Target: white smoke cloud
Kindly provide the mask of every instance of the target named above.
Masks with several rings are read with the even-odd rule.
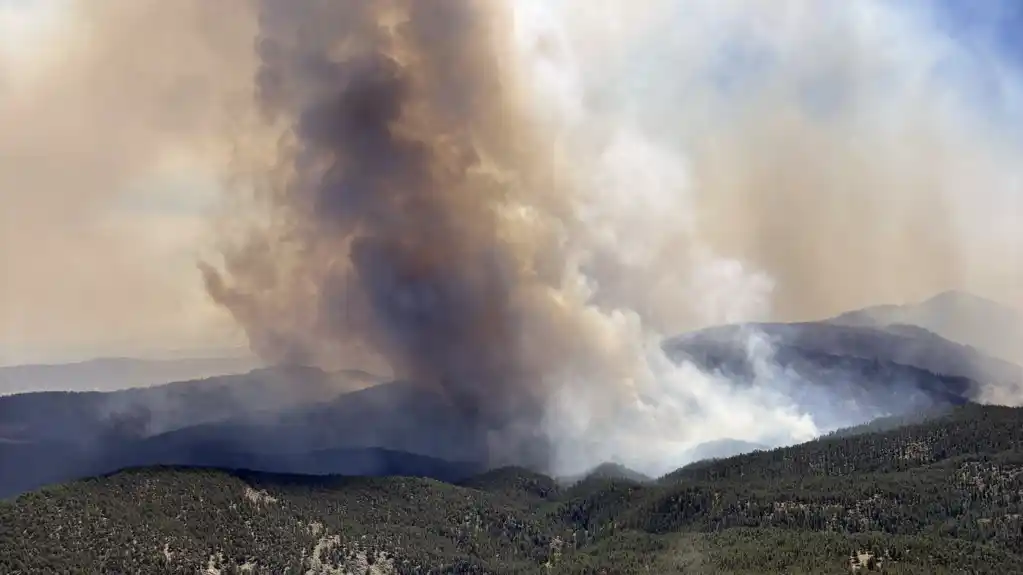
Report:
[[[1020,196],[1019,178],[1009,159],[1015,151],[974,107],[960,77],[943,71],[970,61],[971,55],[937,31],[925,4],[872,1],[827,4],[804,1],[660,1],[608,3],[515,1],[520,56],[535,91],[537,110],[581,194],[577,211],[583,226],[570,234],[579,262],[576,284],[588,287],[580,296],[618,349],[633,356],[626,379],[633,403],[608,406],[598,390],[622,385],[565,376],[550,409],[547,426],[559,442],[559,472],[572,472],[611,459],[648,473],[661,473],[682,464],[685,451],[700,443],[725,437],[775,445],[801,441],[849,422],[827,392],[816,392],[810,412],[800,412],[791,398],[800,381],[774,364],[769,343],[754,333],[746,334],[756,382],[742,390],[718,375],[670,362],[659,346],[663,336],[707,325],[774,318],[812,318],[877,301],[900,301],[943,288],[964,287],[1009,297],[1020,289],[1017,251],[1023,236],[1006,221],[1006,211]]]
[[[745,269],[741,262],[722,257],[700,241],[695,228],[695,208],[686,156],[656,141],[629,117],[625,108],[588,106],[584,83],[587,68],[577,59],[581,46],[571,44],[570,31],[552,10],[541,16],[524,6],[519,24],[525,59],[538,88],[536,99],[574,167],[577,189],[581,190],[577,212],[583,226],[572,234],[578,254],[577,284],[590,287],[584,295],[597,324],[632,358],[625,385],[632,389],[631,404],[598,405],[604,386],[620,387],[624,382],[599,382],[571,376],[557,384],[548,415],[548,431],[556,440],[556,473],[576,473],[603,461],[614,460],[646,473],[660,474],[678,466],[685,452],[698,444],[723,437],[777,443],[806,440],[819,432],[809,416],[795,411],[789,400],[764,386],[740,391],[721,376],[704,373],[691,364],[675,364],[660,347],[667,326],[692,324],[693,319],[705,325],[766,317],[773,281],[761,272]],[[622,37],[624,30],[612,35],[606,27],[597,33],[603,42]],[[608,20],[589,24],[614,24],[616,15],[607,15]],[[528,49],[532,46],[543,46],[539,54]]]

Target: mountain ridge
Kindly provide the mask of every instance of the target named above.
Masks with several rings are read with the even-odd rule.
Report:
[[[0,497],[7,497],[47,484],[130,466],[165,462],[188,463],[216,463],[215,453],[225,462],[255,460],[264,471],[299,470],[370,473],[368,465],[316,464],[312,453],[347,450],[361,454],[356,461],[372,461],[373,449],[404,453],[401,461],[422,461],[425,469],[437,469],[447,478],[451,472],[435,459],[453,464],[488,462],[485,432],[441,396],[411,382],[393,382],[359,371],[329,373],[312,367],[280,366],[231,375],[111,392],[41,392],[0,397]],[[731,386],[774,384],[802,410],[813,414],[819,427],[830,429],[862,423],[876,417],[982,400],[986,373],[998,373],[997,381],[1014,378],[1018,368],[914,327],[895,334],[876,329],[816,323],[719,326],[665,340],[664,349],[677,361],[692,361],[707,371],[723,373]],[[753,358],[770,366],[766,381],[749,358],[750,334],[770,341],[770,354]],[[688,454],[684,460],[733,455],[717,449]],[[392,468],[389,458],[383,458],[380,472]]]
[[[825,320],[830,323],[845,325],[888,329],[901,324],[908,324],[923,328],[949,340],[972,347],[985,354],[1015,363],[1023,363],[1023,312],[1008,305],[964,291],[947,290],[919,302],[897,305],[889,304],[869,307],[845,312]]]
[[[645,483],[599,476],[566,488],[547,476],[519,468],[499,468],[457,483],[410,477],[316,477],[166,466],[135,468],[36,491],[0,504],[0,571],[7,573],[63,572],[228,573],[378,573],[590,573],[821,574],[889,572],[908,574],[956,573],[1001,574],[1023,570],[1022,501],[1006,496],[1023,490],[1023,408],[967,405],[931,419],[882,431],[827,437],[804,444],[717,460]]]

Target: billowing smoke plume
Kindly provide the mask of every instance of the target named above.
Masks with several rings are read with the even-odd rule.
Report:
[[[224,266],[204,268],[209,292],[239,319],[259,353],[276,360],[325,364],[377,358],[402,377],[434,387],[513,446],[539,432],[553,439],[559,466],[616,457],[641,465],[666,461],[696,440],[727,436],[778,442],[808,437],[818,431],[812,419],[794,409],[767,361],[761,385],[745,390],[666,358],[658,344],[663,333],[725,321],[818,317],[856,305],[926,296],[937,288],[964,287],[1010,297],[1020,270],[1009,257],[1019,238],[982,234],[989,215],[1008,205],[1005,147],[995,132],[963,108],[933,67],[955,55],[915,12],[869,1],[845,9],[806,2],[639,2],[594,9],[577,3],[436,1],[278,2],[259,1],[257,96],[269,123],[281,129],[272,169],[255,172],[251,185],[267,216],[226,250]],[[498,457],[523,457],[507,445]]]
[[[28,82],[0,69],[0,185],[7,214],[19,214],[4,225],[0,314],[6,340],[46,341],[75,330],[78,340],[116,333],[124,340],[160,336],[198,307],[180,293],[187,282],[147,247],[157,226],[138,223],[96,233],[100,209],[132,195],[132,185],[157,167],[186,155],[188,170],[230,171],[227,220],[218,222],[226,257],[203,267],[207,290],[243,325],[254,348],[270,361],[327,365],[383,365],[445,395],[509,445],[495,447],[495,457],[537,460],[519,451],[536,433],[551,438],[557,468],[617,459],[652,473],[669,468],[694,443],[725,437],[770,443],[809,438],[827,424],[791,406],[790,384],[754,335],[747,344],[758,368],[758,384],[747,390],[667,359],[660,347],[663,336],[720,322],[819,318],[869,304],[907,302],[955,287],[1016,304],[1023,282],[1019,209],[1018,71],[984,43],[964,44],[938,25],[932,0],[833,2],[798,0],[495,0],[79,1],[72,33],[48,43],[46,66]],[[178,238],[183,228],[173,223],[161,237]],[[198,319],[187,329],[208,332]],[[253,105],[261,118],[247,123]]]
[[[284,3],[270,0],[260,3],[258,97],[268,117],[292,127],[279,151],[278,182],[261,198],[270,203],[270,228],[226,258],[226,276],[206,267],[207,282],[214,297],[237,314],[259,352],[280,362],[329,363],[331,354],[363,349],[380,355],[398,376],[442,391],[469,417],[490,428],[525,427],[527,436],[538,429],[547,399],[547,379],[582,358],[586,369],[607,369],[612,363],[565,290],[567,254],[562,237],[567,225],[567,190],[558,180],[549,147],[531,130],[509,55],[506,21],[496,4],[443,0]]]

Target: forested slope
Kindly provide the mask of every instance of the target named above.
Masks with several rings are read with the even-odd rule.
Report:
[[[208,568],[210,573],[839,573],[883,568],[888,573],[1010,573],[1023,571],[1023,457],[1018,448],[1023,429],[1023,410],[969,405],[934,420],[879,432],[867,428],[792,447],[691,465],[655,482],[640,482],[600,473],[567,487],[548,477],[517,468],[497,469],[457,485],[414,478],[317,478],[164,467],[137,469],[34,492],[0,506],[0,573],[194,573]]]

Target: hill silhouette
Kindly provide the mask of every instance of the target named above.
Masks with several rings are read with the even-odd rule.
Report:
[[[51,483],[112,471],[123,467],[166,463],[220,465],[236,462],[257,462],[269,471],[301,470],[305,472],[350,473],[367,469],[362,463],[348,467],[344,458],[318,463],[315,454],[334,450],[381,449],[390,452],[417,447],[412,443],[416,437],[421,445],[446,445],[446,438],[413,432],[416,423],[433,424],[422,419],[390,417],[412,400],[401,385],[366,388],[377,381],[367,374],[346,372],[329,374],[316,369],[290,367],[258,370],[249,373],[107,393],[44,392],[0,397],[0,498]],[[475,458],[452,449],[444,455],[456,468]],[[430,404],[418,403],[421,418],[444,417]],[[410,462],[418,455],[428,458],[430,469],[437,466],[427,449],[411,449]],[[373,461],[375,451],[365,453],[359,461]],[[452,435],[466,438],[465,428],[459,428]],[[454,427],[458,420],[447,419]]]
[[[378,475],[394,472],[455,480],[488,462],[485,434],[445,399],[409,382],[389,382],[362,372],[329,373],[313,368],[292,366],[259,369],[246,373],[112,392],[41,392],[0,397],[0,499],[42,486],[131,467],[165,464],[250,468],[270,472]],[[677,361],[691,361],[708,371],[723,373],[733,385],[753,385],[758,377],[776,387],[826,429],[859,424],[880,416],[914,413],[983,399],[989,389],[1012,389],[1018,382],[1020,368],[918,328],[898,332],[827,323],[722,325],[666,340],[665,349]],[[731,456],[766,446],[724,440],[697,447],[679,462]],[[750,354],[750,335],[770,342],[768,355]],[[325,453],[347,453],[347,457],[322,458]]]
[[[928,330],[946,339],[975,348],[988,355],[1017,363],[1023,362],[1023,313],[1016,309],[998,302],[969,293],[953,290],[940,293],[926,300],[914,304],[874,306],[841,314],[827,321],[835,324],[866,327],[877,327],[896,332],[915,327]]]
[[[852,326],[823,322],[800,323],[758,323],[718,326],[671,338],[663,344],[668,354],[679,361],[690,361],[707,371],[720,373],[737,386],[765,382],[780,389],[804,410],[823,416],[819,423],[826,427],[855,425],[879,416],[896,414],[1014,395],[1023,381],[1023,369],[1012,363],[988,356],[972,348],[945,339],[922,328],[892,331],[870,327]]]

